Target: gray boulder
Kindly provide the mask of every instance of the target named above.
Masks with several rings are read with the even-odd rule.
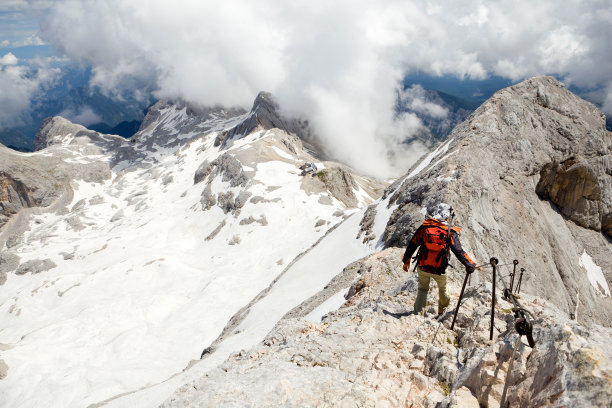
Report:
[[[26,262],[22,264],[16,269],[15,274],[22,275],[28,273],[37,274],[51,269],[57,266],[52,260],[48,259],[41,260],[37,259],[35,260],[31,260]]]
[[[197,184],[213,173],[213,177],[219,175],[222,177],[222,181],[229,182],[231,187],[244,186],[248,183],[249,179],[245,174],[241,163],[229,153],[225,153],[211,163],[205,162],[199,166],[194,175],[194,184]]]
[[[354,189],[357,189],[357,185],[352,175],[347,169],[337,166],[339,167],[332,167],[324,169],[317,173],[317,177],[322,181],[329,192],[336,198],[345,204],[349,208],[357,206],[357,199],[354,193]]]

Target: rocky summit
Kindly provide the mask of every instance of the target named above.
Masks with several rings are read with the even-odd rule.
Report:
[[[606,224],[612,213],[612,134],[605,129],[605,118],[594,106],[571,93],[562,84],[550,77],[537,77],[499,91],[451,133],[447,141],[427,156],[405,177],[384,193],[394,210],[385,230],[384,239],[386,246],[403,246],[417,227],[427,208],[440,201],[451,204],[457,216],[456,223],[465,229],[462,242],[480,263],[487,263],[493,255],[506,264],[516,259],[525,271],[523,289],[538,295],[570,314],[577,310],[582,320],[610,326],[612,322],[612,301],[607,283],[612,277],[611,232]],[[599,267],[598,280],[586,265],[592,262]],[[480,279],[490,281],[490,274],[481,274]]]
[[[37,138],[38,151],[29,155],[1,149],[2,225],[0,232],[0,392],[7,406],[202,407],[357,407],[473,407],[608,406],[612,395],[612,301],[609,284],[612,280],[612,193],[611,134],[605,130],[605,117],[591,104],[575,96],[552,77],[535,77],[496,93],[392,185],[360,175],[346,166],[327,160],[305,121],[285,118],[270,93],[260,93],[250,111],[198,106],[162,100],[150,110],[138,133],[129,140],[90,131],[56,117],[45,122]],[[464,248],[482,267],[469,277],[454,258],[447,272],[452,303],[442,315],[436,316],[437,288],[432,283],[424,315],[412,314],[417,285],[415,274],[401,270],[404,247],[425,216],[440,202],[451,204]]]

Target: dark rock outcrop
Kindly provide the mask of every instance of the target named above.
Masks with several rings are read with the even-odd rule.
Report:
[[[260,92],[256,98],[249,114],[246,119],[223,135],[222,143],[237,136],[249,134],[258,127],[267,130],[267,129],[278,128],[303,138],[308,138],[311,136],[307,121],[303,121],[296,119],[286,118],[281,115],[279,106],[270,92]]]
[[[605,225],[604,220],[609,220],[612,216],[612,208],[608,207],[604,196],[606,189],[606,166],[599,166],[597,158],[593,164],[581,157],[576,158],[572,157],[561,163],[553,162],[545,165],[540,172],[540,179],[536,187],[536,191],[541,198],[551,200],[560,210],[564,215],[581,226],[603,232],[612,238],[612,230],[609,225]]]
[[[244,186],[248,183],[249,179],[244,173],[242,165],[239,161],[230,154],[225,153],[211,163],[205,162],[201,164],[194,175],[194,184],[199,183],[212,174],[215,176],[219,175],[222,176],[222,181],[230,183],[231,187]]]
[[[334,197],[341,201],[348,207],[356,207],[357,203],[357,198],[355,197],[354,190],[358,187],[352,175],[345,169],[341,167],[331,167],[322,170],[317,174],[318,178],[323,182],[325,186],[332,195]]]

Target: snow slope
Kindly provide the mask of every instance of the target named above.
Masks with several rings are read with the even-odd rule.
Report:
[[[179,124],[186,119],[184,112],[164,112],[161,128],[181,143],[161,143],[150,126],[132,147],[126,141],[122,147],[140,152],[137,160],[113,161],[113,152],[94,158],[114,164],[111,178],[102,183],[73,182],[74,196],[66,211],[33,215],[20,243],[10,249],[22,262],[49,259],[57,266],[42,273],[18,275],[10,273],[0,292],[0,357],[8,366],[8,376],[0,382],[0,407],[87,406],[160,383],[180,372],[218,337],[230,318],[284,272],[267,296],[254,306],[239,328],[240,334],[229,339],[193,373],[215,366],[230,353],[258,342],[286,311],[319,290],[349,262],[373,250],[356,240],[360,216],[350,217],[287,270],[287,265],[319,240],[331,228],[357,209],[348,209],[325,190],[307,189],[296,165],[309,156],[304,152],[292,153],[282,141],[285,132],[259,130],[234,141],[229,147],[215,146],[215,139],[224,128],[235,125],[236,120],[222,120],[204,127],[213,131],[181,133]],[[211,162],[225,152],[240,160],[251,181],[245,186],[233,187],[219,175],[194,185],[194,174],[203,162]],[[226,212],[218,205],[206,210],[201,202],[204,188],[209,187],[213,194],[249,192],[251,199],[237,211]],[[110,406],[150,406],[151,402],[165,399],[177,387],[168,385],[115,400]],[[66,135],[62,142],[42,152],[52,154],[53,149],[73,149],[74,135]],[[360,187],[358,193],[362,206],[373,202]],[[94,159],[86,154],[73,153],[81,163]]]

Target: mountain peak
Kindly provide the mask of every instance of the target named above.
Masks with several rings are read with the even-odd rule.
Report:
[[[225,136],[228,140],[241,135],[249,134],[257,128],[266,130],[276,128],[283,130],[289,134],[293,134],[305,140],[311,139],[311,132],[307,121],[294,118],[285,117],[281,112],[280,106],[274,96],[268,92],[262,91],[257,96],[248,115],[244,120],[233,128],[229,130]]]
[[[43,121],[39,130],[35,136],[34,149],[36,151],[41,150],[55,143],[59,143],[58,137],[61,138],[69,134],[75,134],[82,131],[89,131],[85,127],[74,123],[60,116],[48,117]]]

